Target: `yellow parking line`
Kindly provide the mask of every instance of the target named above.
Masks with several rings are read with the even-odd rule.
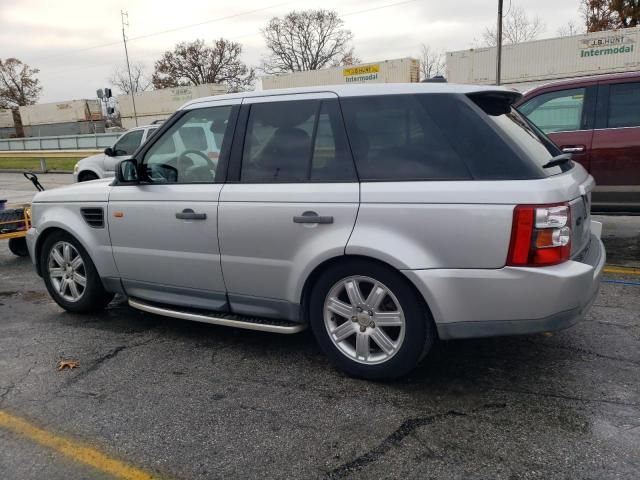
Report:
[[[158,478],[149,473],[115,459],[91,447],[86,446],[76,441],[68,439],[42,429],[21,418],[12,415],[0,409],[0,427],[13,432],[51,449],[76,461],[90,466],[104,473],[111,475],[116,478],[131,480],[147,480]]]
[[[640,268],[631,267],[613,266],[609,266],[611,267],[606,267],[602,270],[606,273],[628,274],[629,275],[640,275]]]

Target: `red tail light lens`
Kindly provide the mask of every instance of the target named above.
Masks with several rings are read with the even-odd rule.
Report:
[[[519,205],[514,209],[513,222],[510,246],[506,265],[515,266],[546,266],[561,263],[569,259],[571,246],[570,209],[567,203],[558,205]]]

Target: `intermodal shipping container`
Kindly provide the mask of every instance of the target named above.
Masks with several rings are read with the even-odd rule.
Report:
[[[193,99],[222,94],[226,92],[226,88],[222,85],[218,84],[204,84],[200,85],[187,86],[148,91],[135,94],[135,103],[138,120],[138,125],[145,125],[150,123],[154,120],[166,119],[185,103]],[[123,127],[128,128],[135,126],[133,106],[131,95],[121,95],[117,97]]]
[[[265,90],[283,88],[345,84],[395,83],[419,82],[419,64],[418,60],[411,58],[398,59],[347,66],[316,70],[296,72],[264,77],[262,79],[262,88]]]
[[[24,127],[29,126],[70,123],[72,122],[99,121],[103,120],[101,105],[99,100],[74,100],[70,101],[39,104],[19,107],[20,114]]]
[[[529,88],[554,80],[600,74],[634,71],[640,70],[640,27],[597,32],[574,36],[533,41],[503,46],[501,83],[521,89]],[[496,64],[496,47],[449,52],[446,55],[446,77],[450,83],[495,84]]]

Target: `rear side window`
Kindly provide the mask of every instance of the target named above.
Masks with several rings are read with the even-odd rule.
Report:
[[[339,112],[337,100],[303,100],[295,101],[259,103],[251,105],[247,126],[242,157],[241,181],[254,183],[305,182],[356,181],[355,172]]]
[[[547,93],[537,96],[520,106],[519,110],[544,133],[549,133],[559,131],[574,131],[582,128],[582,123],[585,95],[585,88],[578,88]]]
[[[610,128],[633,127],[640,126],[640,83],[624,83],[620,84],[614,84],[610,85],[609,96],[609,108],[607,126]]]
[[[343,111],[360,178],[364,180],[506,180],[543,178],[551,174],[560,173],[561,168],[541,169],[542,165],[559,153],[554,145],[511,106],[509,97],[480,95],[475,97],[443,93],[439,94],[391,95],[376,97],[354,97],[343,99]]]
[[[341,100],[352,150],[355,158],[359,176],[363,180],[449,180],[470,178],[470,174],[464,162],[430,113],[425,102],[416,100],[424,99],[425,95],[388,95],[375,97],[352,97]]]

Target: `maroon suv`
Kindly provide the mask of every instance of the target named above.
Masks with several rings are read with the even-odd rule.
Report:
[[[531,90],[519,101],[518,108],[524,114],[553,140],[564,153],[572,153],[573,159],[581,163],[595,178],[597,185],[592,198],[593,211],[640,211],[640,72],[620,74],[602,75],[551,83]]]

